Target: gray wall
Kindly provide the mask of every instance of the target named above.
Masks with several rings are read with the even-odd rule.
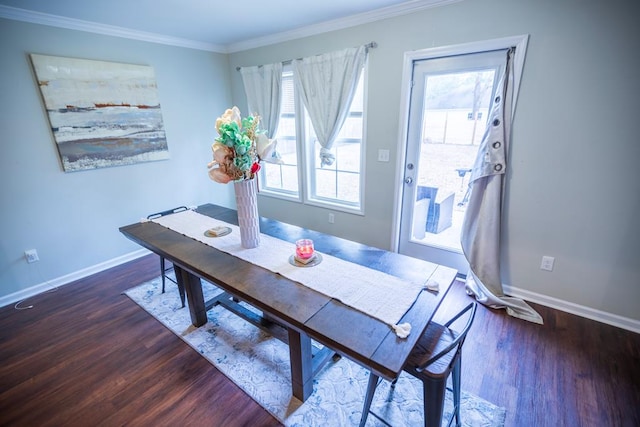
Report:
[[[640,321],[640,226],[637,218],[640,202],[637,168],[640,158],[638,128],[640,83],[638,78],[640,43],[635,2],[625,1],[543,0],[539,1],[473,0],[347,29],[230,55],[230,67],[254,65],[302,57],[374,41],[379,47],[369,52],[365,216],[336,213],[335,224],[327,224],[327,210],[262,197],[260,204],[261,214],[386,248],[391,246],[393,195],[397,185],[395,155],[398,145],[398,126],[403,54],[407,51],[526,34],[530,37],[514,123],[505,212],[503,267],[503,282],[522,296],[570,310],[573,303],[585,307],[598,317],[600,311]],[[231,72],[233,99],[246,109],[240,75]],[[542,254],[556,257],[554,272],[548,273],[539,269]],[[377,149],[392,149],[391,163],[376,162]]]
[[[233,196],[229,189],[214,190],[208,177],[206,165],[211,159],[210,145],[216,135],[214,124],[218,113],[232,103],[228,83],[228,59],[226,55],[149,43],[0,19],[0,56],[2,63],[0,115],[0,198],[2,202],[0,229],[0,297],[63,277],[121,257],[141,248],[120,235],[118,227],[138,220],[150,213],[183,204],[194,205],[212,201],[228,204]],[[155,72],[171,160],[70,173],[63,173],[28,56],[29,52],[147,65],[153,66]],[[41,262],[27,265],[22,255],[25,249],[37,248]]]
[[[468,0],[440,8],[234,54],[228,56],[4,20],[0,20],[0,55],[2,62],[0,117],[1,130],[0,167],[2,210],[0,254],[0,297],[133,253],[139,248],[122,237],[116,229],[153,211],[176,205],[212,202],[233,206],[231,187],[212,183],[205,174],[217,115],[233,103],[246,110],[245,95],[235,66],[260,64],[296,58],[376,41],[379,47],[371,51],[369,67],[365,216],[336,213],[336,224],[327,224],[327,210],[260,197],[260,214],[385,248],[390,248],[396,182],[395,153],[398,148],[400,87],[403,55],[405,51],[525,34],[531,35],[515,118],[505,213],[504,283],[520,293],[545,303],[581,307],[616,318],[640,321],[639,227],[636,217],[640,207],[637,168],[640,152],[637,134],[640,52],[636,2],[568,0]],[[169,161],[67,174],[62,172],[27,57],[29,52],[151,65],[155,68],[171,156]],[[37,248],[42,261],[28,266],[22,258],[24,249]],[[550,273],[539,270],[541,255],[556,256],[555,270]],[[393,151],[390,163],[376,162],[376,152],[381,148]]]

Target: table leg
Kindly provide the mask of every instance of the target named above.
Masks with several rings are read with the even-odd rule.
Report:
[[[290,359],[291,370],[292,390],[293,396],[304,402],[313,392],[313,368],[311,340],[307,334],[288,328],[289,341]]]
[[[181,307],[184,308],[185,306],[185,299],[186,297],[184,285],[179,282],[181,281],[176,281],[180,297],[181,301]]]
[[[174,271],[180,287],[182,287],[185,291],[188,303],[192,324],[197,327],[204,325],[207,321],[207,318],[203,293],[200,278],[192,274],[178,266],[174,264]]]

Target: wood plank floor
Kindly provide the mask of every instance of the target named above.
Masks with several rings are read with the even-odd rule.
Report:
[[[33,305],[33,309],[17,310],[11,305],[0,308],[0,426],[165,426],[172,425],[207,426],[278,426],[277,421],[201,356],[121,293],[127,289],[159,275],[159,260],[154,254],[29,299],[23,306]],[[535,305],[545,320],[544,327],[505,316],[504,312],[480,308],[464,349],[462,383],[463,389],[507,408],[506,426],[640,426],[640,335],[540,306]],[[437,314],[443,319],[469,301],[461,283],[456,283],[443,309]],[[167,292],[177,292],[175,285],[169,283]]]

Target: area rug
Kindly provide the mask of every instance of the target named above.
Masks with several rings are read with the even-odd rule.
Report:
[[[288,346],[218,305],[207,312],[208,322],[197,329],[191,323],[188,308],[182,308],[177,289],[170,285],[162,295],[160,277],[126,291],[126,295],[196,350],[286,426],[295,427],[332,426],[341,427],[358,425],[360,418],[369,374],[365,369],[343,357],[336,361],[331,361],[314,377],[314,393],[303,403],[291,395]],[[408,375],[402,373],[394,390],[384,380],[377,389],[372,406],[373,411],[395,427],[423,425],[422,393],[421,383]],[[482,399],[462,391],[461,415],[464,427],[498,427],[504,425],[506,411]],[[203,293],[206,301],[221,291],[211,284],[203,282]],[[366,422],[368,427],[384,426],[371,414]],[[447,419],[452,409],[451,395],[447,393],[445,408]]]

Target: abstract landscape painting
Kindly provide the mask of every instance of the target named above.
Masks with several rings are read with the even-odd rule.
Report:
[[[31,59],[64,171],[68,172],[168,159],[169,155],[153,67],[137,65],[31,54]]]

